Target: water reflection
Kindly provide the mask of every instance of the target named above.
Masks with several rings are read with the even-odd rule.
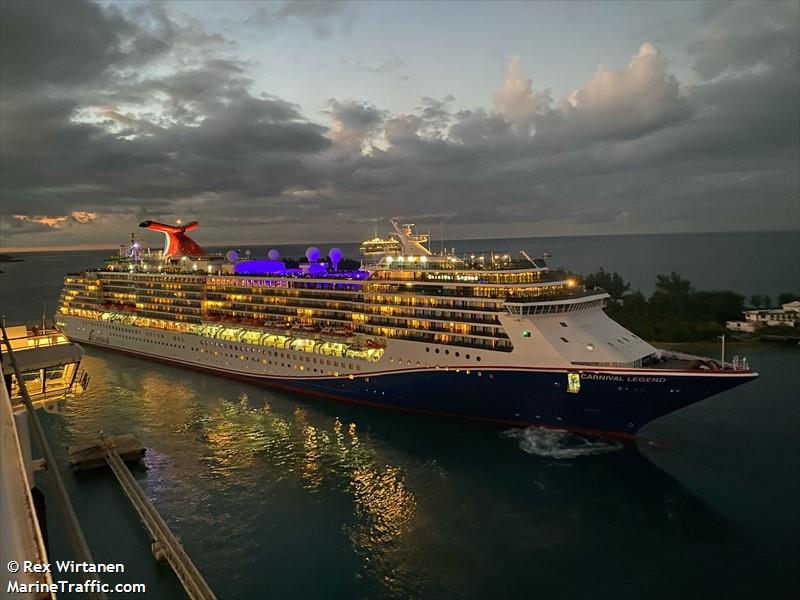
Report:
[[[86,364],[92,369],[94,390],[68,407],[62,435],[71,440],[103,427],[108,433],[136,430],[149,448],[142,485],[184,541],[210,582],[227,590],[223,597],[242,598],[269,594],[276,597],[460,598],[521,597],[533,577],[542,592],[561,597],[597,596],[597,589],[616,590],[615,597],[633,597],[663,578],[664,569],[677,570],[682,578],[697,576],[696,589],[711,588],[699,571],[715,567],[716,559],[704,550],[709,544],[726,547],[728,560],[743,544],[740,533],[630,447],[606,454],[568,459],[531,455],[519,448],[519,436],[508,437],[499,430],[433,419],[402,416],[294,396],[120,356],[92,353]]]

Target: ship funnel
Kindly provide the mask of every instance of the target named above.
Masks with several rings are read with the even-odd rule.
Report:
[[[167,259],[171,257],[187,256],[196,257],[203,257],[207,255],[206,251],[193,240],[186,235],[186,232],[197,228],[200,224],[195,221],[182,225],[174,226],[148,220],[140,223],[140,227],[162,232],[165,236],[165,245],[162,258]]]

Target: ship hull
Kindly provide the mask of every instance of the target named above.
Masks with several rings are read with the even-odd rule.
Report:
[[[581,370],[548,368],[542,369],[483,365],[471,368],[424,369],[399,369],[352,374],[337,377],[315,376],[271,376],[218,365],[202,364],[174,350],[167,354],[149,349],[136,348],[103,338],[81,339],[73,335],[73,339],[88,345],[213,373],[254,383],[342,401],[401,411],[491,422],[514,426],[538,426],[632,439],[643,425],[662,416],[756,378],[754,373],[692,372],[628,369]],[[578,373],[580,384],[578,391],[568,392],[568,376]]]

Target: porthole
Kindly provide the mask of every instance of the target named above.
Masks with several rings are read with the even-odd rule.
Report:
[[[455,357],[460,357],[460,353],[459,352],[455,352]]]
[[[450,351],[449,353],[449,349],[446,349],[445,352],[446,355],[449,355]]]
[[[439,348],[436,348],[435,350],[435,354],[436,352],[437,354],[441,352],[440,351]]]
[[[425,351],[428,352],[430,352],[430,347],[426,347]]]
[[[476,361],[480,362],[481,361],[481,357],[479,356],[477,356],[476,359]]]
[[[470,358],[470,354],[466,354],[465,357],[468,361]]]

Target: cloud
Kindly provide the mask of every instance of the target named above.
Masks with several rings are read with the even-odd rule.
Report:
[[[261,5],[244,21],[248,25],[264,28],[272,28],[295,21],[309,25],[319,39],[331,37],[334,23],[339,22],[344,30],[350,27],[353,17],[353,5],[345,0],[290,0],[278,6],[268,5]]]
[[[84,225],[94,222],[98,217],[97,213],[85,211],[74,211],[67,215],[52,216],[44,215],[14,215],[14,218],[21,223],[36,224],[41,225],[47,228],[58,229],[69,223],[74,223]]]
[[[30,215],[60,215],[65,202],[78,204],[81,211],[99,205],[119,212],[146,202],[152,207],[163,206],[210,192],[235,194],[252,199],[279,194],[284,188],[313,182],[304,163],[305,158],[331,146],[324,127],[306,120],[296,105],[265,93],[254,96],[241,62],[231,58],[203,55],[209,37],[192,30],[190,37],[176,32],[187,32],[158,10],[155,15],[173,45],[151,56],[150,68],[134,73],[120,71],[117,66],[129,64],[128,56],[117,56],[118,63],[109,62],[105,75],[95,81],[67,76],[55,77],[37,90],[31,90],[27,81],[17,79],[2,87],[2,137],[0,141],[0,163],[4,211]],[[92,6],[92,14],[100,26],[130,31],[143,28],[126,20],[136,17]],[[13,29],[13,18],[51,22],[44,4],[37,10],[5,14],[3,24]],[[201,51],[190,61],[171,62],[167,58],[189,40],[193,39]],[[82,6],[76,13],[64,12],[62,27],[70,32],[86,24]],[[19,56],[21,72],[47,61],[42,53],[27,63]],[[41,36],[49,35],[47,25],[29,28]],[[58,63],[59,46],[52,48],[50,61]],[[112,34],[105,42],[114,49],[118,42]],[[7,39],[3,37],[1,54],[5,57]],[[40,38],[37,43],[47,49],[47,39]],[[79,88],[72,85],[76,79],[83,83]]]
[[[331,110],[327,111],[331,118],[333,126],[330,136],[334,143],[351,149],[362,150],[366,149],[365,145],[369,139],[382,125],[387,113],[370,104],[349,100],[341,102],[331,98],[328,103]]]
[[[692,109],[682,94],[678,81],[667,70],[667,61],[653,43],[644,42],[625,69],[611,69],[601,65],[590,80],[570,95],[562,106],[565,117],[575,135],[598,137],[627,137],[639,135],[688,117]]]
[[[505,80],[502,86],[494,95],[494,101],[497,112],[512,121],[529,122],[535,115],[548,110],[552,101],[549,91],[534,92],[532,88],[533,81],[524,72],[521,65],[521,60],[520,56],[513,56],[509,62]]]
[[[707,16],[707,25],[702,35],[688,46],[689,52],[694,60],[693,68],[703,79],[711,79],[725,73],[735,73],[754,68],[797,68],[798,60],[797,46],[800,35],[800,3],[788,1],[770,2],[730,2],[717,4]]]
[[[768,41],[765,31],[793,27],[782,22],[786,8],[772,3],[718,8],[701,21],[708,29],[689,50],[702,82],[681,82],[671,73],[668,59],[652,42],[633,47],[629,64],[598,67],[590,78],[564,99],[536,86],[521,57],[513,57],[489,107],[463,108],[452,95],[423,96],[409,112],[392,113],[366,98],[330,98],[325,117],[329,127],[310,120],[295,103],[255,87],[248,62],[236,54],[235,45],[170,12],[167,5],[78,5],[75,11],[30,2],[21,8],[0,2],[2,8],[0,182],[5,243],[112,241],[142,219],[196,218],[215,225],[202,233],[207,241],[278,235],[285,239],[320,236],[360,237],[366,220],[382,215],[404,216],[419,223],[448,224],[448,236],[667,230],[778,228],[798,221],[798,103],[797,40],[780,34]],[[273,20],[341,19],[332,7],[269,6]],[[715,41],[726,34],[745,35],[740,15],[759,12],[752,35],[764,42],[731,49]],[[30,56],[8,47],[17,40],[30,49]],[[62,55],[73,38],[78,59]],[[6,68],[10,49],[16,63]]]

